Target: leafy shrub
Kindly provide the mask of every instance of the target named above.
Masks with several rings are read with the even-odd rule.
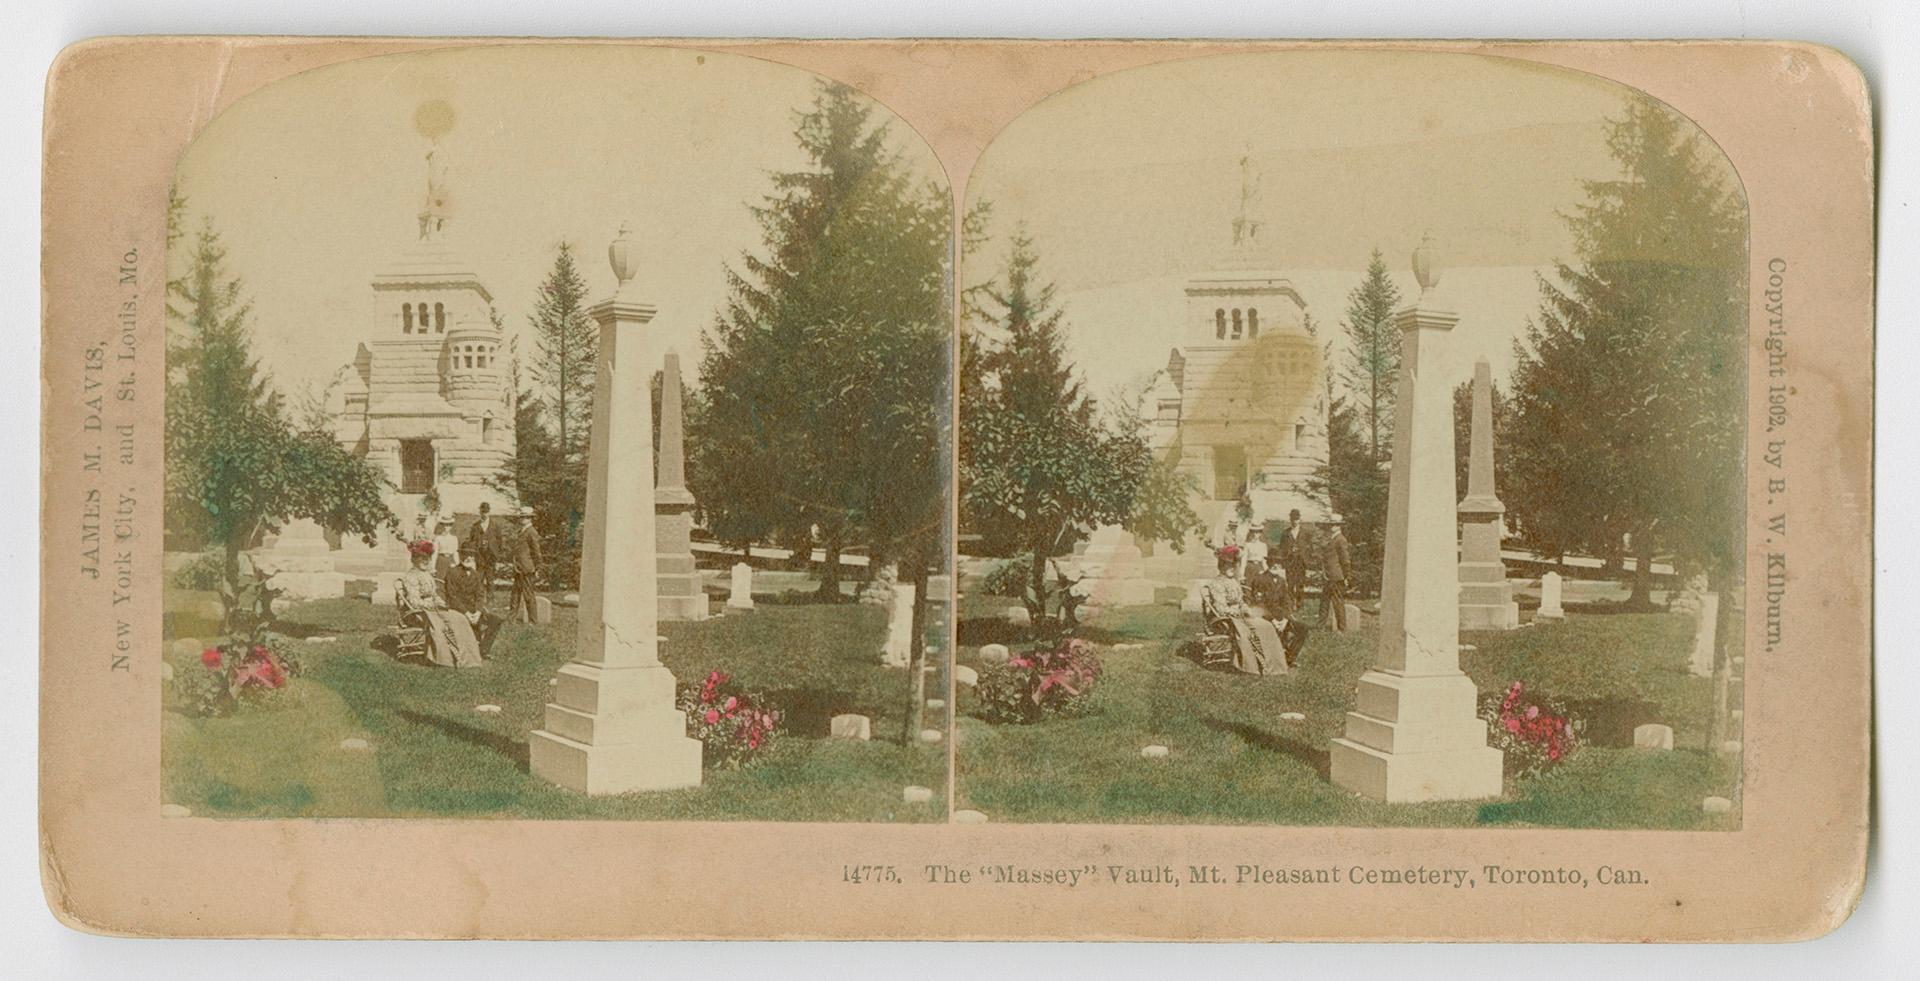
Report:
[[[184,713],[200,716],[227,716],[242,706],[260,704],[284,688],[302,669],[301,663],[274,638],[253,643],[245,639],[232,639],[201,651],[198,671],[192,668],[176,671],[171,685],[176,703]]]
[[[1481,698],[1480,717],[1488,722],[1491,745],[1504,752],[1507,772],[1517,775],[1536,775],[1562,762],[1582,745],[1586,726],[1584,721],[1574,719],[1559,704],[1542,699],[1528,699],[1522,682],[1514,681],[1502,696],[1486,695]]]
[[[982,581],[982,591],[988,595],[1013,598],[1024,598],[1028,591],[1029,569],[1030,563],[1023,559],[1016,558],[996,565],[986,574]]]
[[[1048,718],[1083,715],[1091,709],[1090,695],[1101,673],[1101,663],[1089,642],[1069,636],[1051,648],[1042,648],[1010,658],[1005,664],[990,666],[981,671],[974,692],[976,714],[986,722],[1028,724]]]
[[[183,590],[212,591],[220,588],[223,577],[223,559],[217,552],[203,552],[188,563],[175,570],[171,579],[172,587]]]
[[[682,689],[677,706],[686,714],[689,735],[701,740],[705,748],[703,759],[706,767],[736,769],[748,766],[771,744],[777,734],[781,713],[766,706],[764,696],[745,692],[724,672],[712,671],[698,689]]]

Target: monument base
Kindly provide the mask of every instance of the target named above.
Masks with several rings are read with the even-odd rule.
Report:
[[[1503,788],[1503,753],[1486,744],[1486,723],[1477,716],[1477,691],[1466,675],[1404,676],[1373,670],[1359,680],[1355,711],[1348,713],[1346,734],[1330,744],[1331,778],[1338,785],[1371,798],[1390,803],[1481,799],[1499,796]]]
[[[1465,630],[1509,630],[1519,627],[1519,616],[1517,603],[1508,602],[1504,604],[1462,604],[1459,611],[1460,629]]]
[[[576,662],[562,666],[556,679],[555,702],[546,705],[545,728],[529,734],[529,771],[535,776],[569,789],[593,795],[687,788],[701,785],[702,744],[685,733],[686,718],[674,705],[675,678],[663,665],[612,669]]]
[[[708,603],[700,576],[690,553],[671,554],[661,553],[658,558],[657,598],[659,620],[696,621],[707,619],[709,612]]]

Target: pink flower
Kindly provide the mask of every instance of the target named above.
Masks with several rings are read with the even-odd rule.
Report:
[[[720,718],[720,714],[717,710],[709,709],[704,715],[705,722],[710,725],[717,723]]]
[[[1533,719],[1537,717],[1540,711],[1538,706],[1528,706],[1526,713],[1526,718]]]
[[[730,713],[734,711],[738,704],[738,698],[730,695],[723,706],[724,710]]]
[[[200,659],[202,664],[209,669],[218,669],[222,662],[222,657],[218,648],[211,647],[203,650]]]
[[[1518,733],[1521,727],[1520,721],[1515,718],[1509,718],[1505,720],[1505,728],[1512,733]]]

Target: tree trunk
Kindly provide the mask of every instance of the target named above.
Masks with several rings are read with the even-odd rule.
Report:
[[[1047,569],[1047,558],[1043,549],[1035,548],[1032,554],[1028,598],[1023,598],[1032,622],[1036,627],[1045,616],[1049,591],[1046,575]]]
[[[905,714],[903,741],[909,745],[913,744],[924,727],[926,646],[925,641],[927,603],[928,563],[927,556],[923,550],[912,560],[914,564],[911,580],[916,590],[911,610],[911,634],[907,668],[909,675],[907,688],[909,701]]]
[[[1651,609],[1652,605],[1650,600],[1651,582],[1652,543],[1648,534],[1643,530],[1633,533],[1633,547],[1636,566],[1632,581],[1632,590],[1627,602],[1628,607],[1636,609]]]
[[[834,602],[840,599],[841,570],[840,566],[842,545],[841,534],[837,529],[829,532],[823,544],[823,561],[817,595],[820,600],[827,602]]]

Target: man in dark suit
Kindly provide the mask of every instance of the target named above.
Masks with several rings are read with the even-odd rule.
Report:
[[[1345,597],[1352,571],[1352,556],[1349,542],[1345,539],[1341,521],[1336,518],[1330,522],[1321,549],[1321,558],[1324,577],[1320,609],[1320,622],[1323,627],[1328,623],[1328,610],[1332,609],[1337,631],[1346,632],[1348,627],[1345,609]]]
[[[519,512],[519,527],[513,531],[509,548],[513,579],[512,591],[510,598],[509,617],[531,624],[537,620],[535,584],[544,560],[538,533],[533,526],[534,510],[523,507]]]
[[[452,568],[447,575],[445,588],[449,608],[466,616],[474,631],[482,656],[487,656],[503,620],[488,609],[489,591],[477,568],[477,559],[472,553],[462,555],[460,564]]]
[[[1301,604],[1306,577],[1308,552],[1304,529],[1301,524],[1301,513],[1297,508],[1289,511],[1289,520],[1279,535],[1277,552],[1279,563],[1285,572],[1286,584],[1293,607],[1298,608]]]
[[[466,541],[462,548],[462,555],[475,555],[477,571],[489,602],[498,564],[506,555],[505,538],[509,530],[503,521],[492,516],[489,502],[482,502],[479,506],[479,516],[469,528]]]

